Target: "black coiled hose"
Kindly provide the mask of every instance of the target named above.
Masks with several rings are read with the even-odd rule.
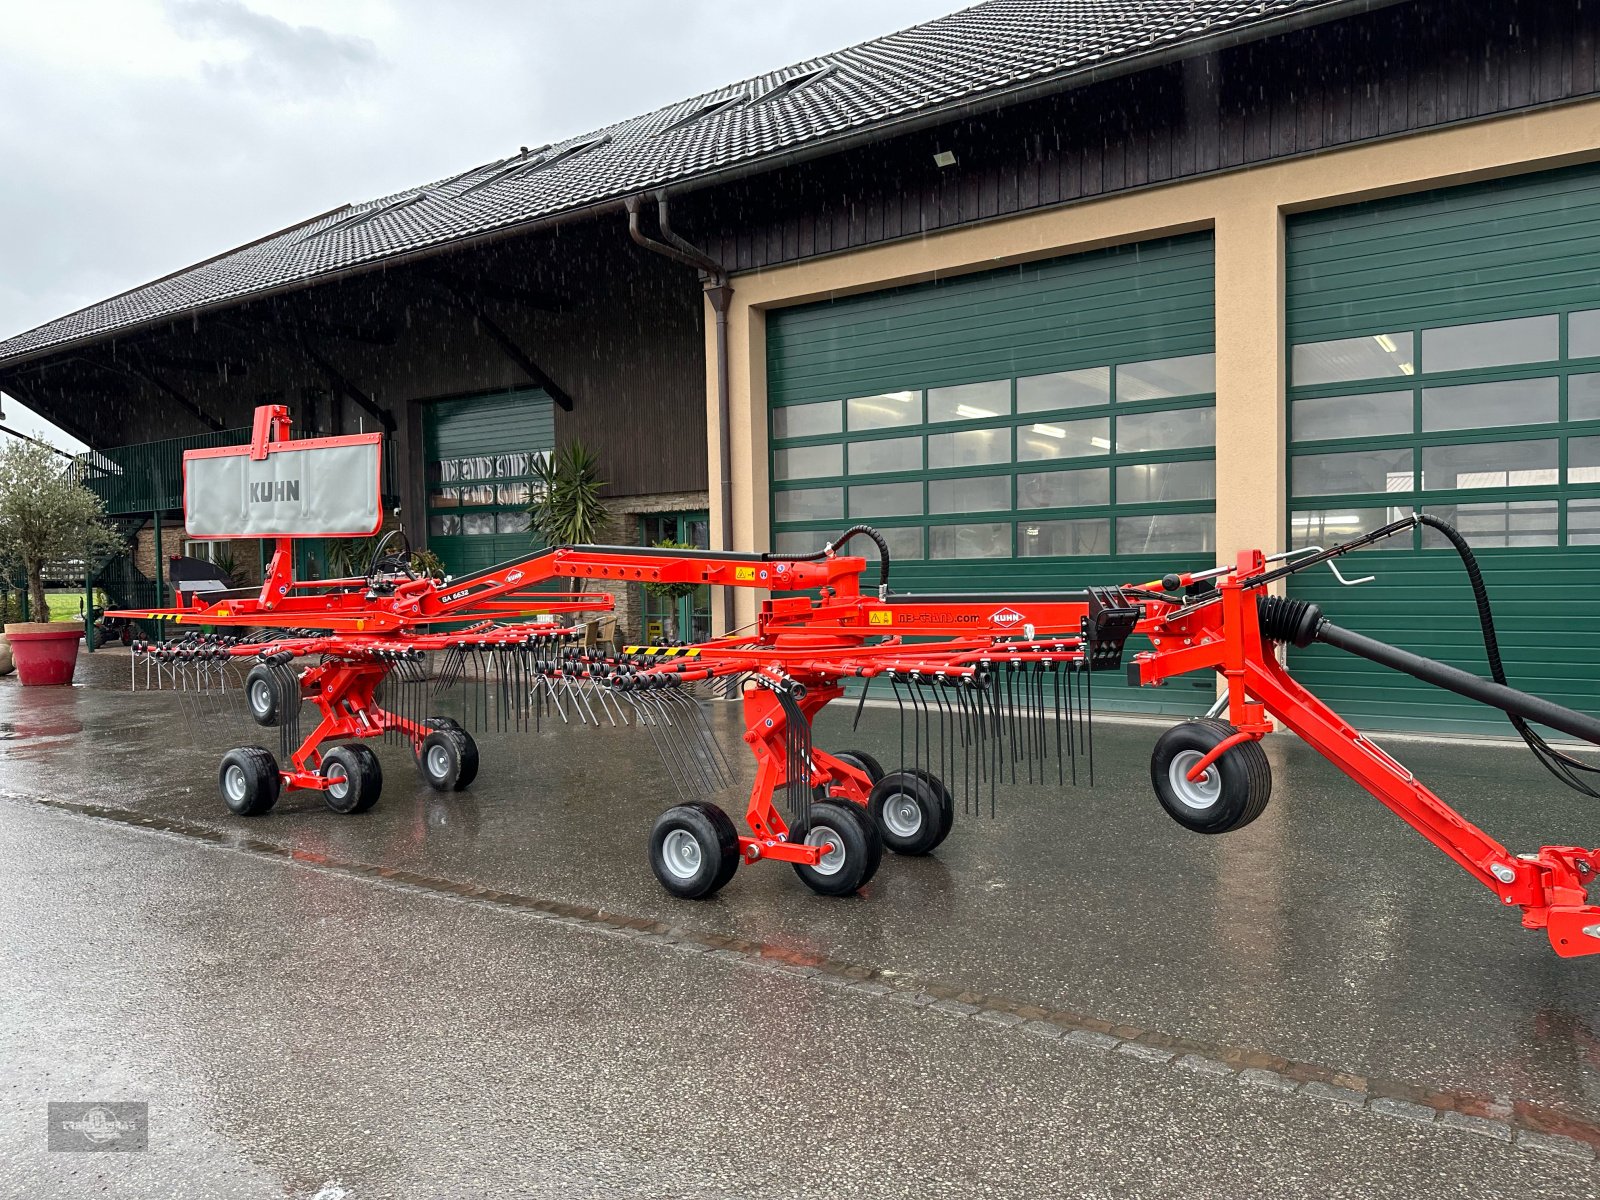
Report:
[[[889,580],[891,558],[888,545],[881,533],[871,526],[860,524],[853,526],[831,542],[831,546],[835,551],[856,535],[869,537],[877,546],[880,556],[880,571],[879,588],[886,588]],[[824,550],[805,555],[796,555],[769,553],[763,555],[764,561],[812,562],[823,561],[829,552]]]
[[[1493,681],[1509,687],[1500,651],[1487,591],[1479,565],[1468,543],[1456,529],[1444,521],[1425,513],[1418,513],[1418,523],[1436,530],[1449,541],[1463,563],[1474,595],[1487,659]],[[1554,748],[1520,716],[1508,714],[1509,721],[1542,765],[1553,775],[1574,790],[1593,798],[1600,798],[1600,792],[1585,781],[1583,775],[1600,775],[1600,766],[1586,763]]]

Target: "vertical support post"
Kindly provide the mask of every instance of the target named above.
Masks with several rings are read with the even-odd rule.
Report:
[[[84,622],[85,644],[86,650],[91,653],[95,650],[93,611],[93,589],[92,576],[86,561],[85,568]]]
[[[1252,196],[1246,187],[1233,203],[1219,207],[1215,227],[1216,467],[1216,561],[1224,563],[1244,551],[1259,548],[1270,552],[1287,546],[1285,263],[1284,215],[1273,196]],[[1219,693],[1227,685],[1219,678]]]
[[[1240,196],[1238,203],[1220,208],[1215,227],[1216,313],[1216,515],[1217,561],[1228,562],[1243,550],[1260,548],[1270,552],[1284,547],[1287,522],[1284,277],[1284,220],[1273,198]]]
[[[710,516],[712,546],[747,551],[771,550],[770,503],[765,341],[766,329],[765,312],[735,297],[727,312],[727,414],[731,528],[727,528],[719,505],[713,503]],[[718,397],[715,327],[716,312],[707,298],[707,418],[710,462],[717,465],[723,456],[719,436],[723,423]],[[763,594],[756,589],[734,588],[734,626],[739,627],[754,623]],[[715,633],[728,632],[716,627],[724,617],[714,605],[713,618]],[[721,477],[712,479],[714,500],[723,484]]]
[[[160,609],[165,607],[165,584],[163,567],[162,524],[162,513],[158,511],[153,514],[154,559],[156,599],[155,608]],[[156,621],[158,641],[164,642],[166,621]]]

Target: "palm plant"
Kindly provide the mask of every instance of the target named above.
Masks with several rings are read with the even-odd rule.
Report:
[[[555,546],[590,544],[595,542],[610,513],[600,494],[607,484],[600,477],[598,457],[578,440],[569,442],[554,454],[539,458],[535,476],[537,497],[528,510],[535,533],[546,545]]]

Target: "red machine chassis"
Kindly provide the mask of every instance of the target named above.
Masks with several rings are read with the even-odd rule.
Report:
[[[1600,909],[1587,902],[1600,850],[1558,845],[1516,855],[1453,810],[1386,752],[1351,727],[1289,675],[1257,612],[1268,560],[1259,550],[1241,554],[1235,566],[1168,581],[1078,593],[916,597],[862,592],[867,559],[828,551],[806,560],[762,555],[581,546],[545,550],[468,577],[442,581],[395,571],[369,578],[303,583],[292,579],[292,540],[280,539],[262,588],[172,609],[111,614],[213,628],[282,628],[285,636],[203,648],[196,653],[274,659],[319,658],[299,677],[299,689],[321,716],[281,770],[286,787],[323,790],[325,746],[398,732],[419,752],[432,727],[383,709],[374,694],[398,661],[430,651],[558,646],[573,635],[535,614],[604,612],[613,606],[607,593],[538,591],[559,580],[741,586],[767,592],[753,634],[719,638],[690,647],[637,647],[622,655],[539,660],[540,677],[625,692],[732,677],[755,681],[743,694],[746,740],[757,764],[738,855],[816,866],[835,846],[797,842],[774,797],[786,786],[865,805],[875,781],[854,763],[808,746],[798,780],[793,734],[842,693],[844,681],[888,675],[943,687],[983,689],[992,670],[1023,665],[1080,671],[1116,665],[1125,639],[1135,632],[1150,642],[1133,660],[1130,675],[1147,686],[1192,671],[1214,670],[1226,684],[1229,733],[1188,770],[1194,782],[1282,723],[1522,915],[1524,926],[1544,929],[1558,955],[1600,953]],[[289,436],[285,410],[265,409],[257,413],[257,442]],[[1176,588],[1203,580],[1207,588],[1181,597]]]

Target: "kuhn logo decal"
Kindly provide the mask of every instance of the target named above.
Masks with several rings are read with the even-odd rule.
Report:
[[[990,615],[990,622],[1001,627],[1014,625],[1024,620],[1024,615],[1008,607],[1003,607]]]
[[[250,497],[252,502],[259,504],[268,503],[299,502],[301,486],[300,480],[280,480],[278,481],[256,482],[250,484]]]
[[[515,570],[505,575],[505,584],[515,584],[523,578],[523,573],[519,570]]]

